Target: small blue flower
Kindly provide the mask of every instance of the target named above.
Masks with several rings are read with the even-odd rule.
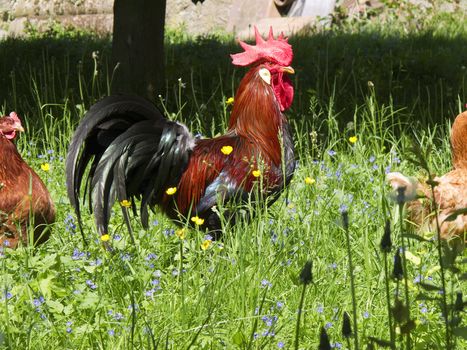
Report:
[[[348,206],[344,204],[341,204],[339,208],[339,211],[341,214],[345,212],[348,212]]]
[[[131,259],[131,255],[128,253],[123,253],[125,254],[120,254],[120,257],[122,261],[130,261]]]
[[[170,236],[174,235],[175,231],[174,229],[164,229],[163,234],[168,237],[169,236]]]
[[[375,156],[373,155],[371,155],[369,159],[369,162],[372,163],[376,160]]]
[[[328,150],[328,152],[327,152],[330,157],[331,155],[331,157],[336,155],[338,153],[336,151],[332,150]]]
[[[131,311],[138,311],[139,309],[139,305],[137,304],[130,304],[127,309]]]
[[[157,291],[154,289],[149,289],[151,290],[147,290],[145,293],[145,296],[150,297],[154,296],[152,295]]]
[[[280,349],[284,348],[285,345],[284,342],[280,341],[277,343],[277,347]]]
[[[366,310],[363,314],[363,318],[368,319],[370,316],[369,312],[367,311]]]
[[[43,296],[38,297],[40,298],[34,299],[33,300],[33,304],[35,307],[39,307],[40,305],[44,303],[45,299],[44,300]]]
[[[6,300],[8,300],[12,298],[13,296],[13,294],[11,292],[7,291],[4,292],[4,297],[1,299]]]
[[[102,263],[102,259],[98,258],[94,261],[91,261],[90,264],[92,266],[100,266]]]
[[[86,254],[84,252],[80,252],[77,248],[75,248],[72,255],[72,260],[80,260],[84,257],[85,257]]]
[[[272,283],[267,280],[268,279],[263,279],[261,282],[261,286],[265,288],[266,287],[272,287]]]
[[[333,323],[331,322],[327,322],[324,327],[326,330],[327,330],[333,326]]]
[[[322,313],[324,312],[324,306],[322,305],[318,305],[317,310],[317,312],[321,314]]]
[[[86,280],[86,283],[90,289],[94,290],[97,289],[97,285],[91,280],[90,279]]]
[[[283,308],[284,304],[282,301],[277,301],[276,306],[278,310],[279,308],[279,310]]]
[[[109,329],[108,332],[108,333],[110,336],[114,336],[115,335],[115,331],[113,329]]]

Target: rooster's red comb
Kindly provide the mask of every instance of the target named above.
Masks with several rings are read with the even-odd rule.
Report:
[[[293,57],[292,47],[287,41],[282,34],[276,39],[274,39],[272,27],[270,27],[269,36],[267,40],[264,40],[255,25],[255,31],[256,45],[249,45],[239,40],[241,47],[246,51],[231,55],[232,61],[233,64],[239,66],[247,66],[260,61],[269,61],[277,63],[284,66],[288,66],[291,64]]]

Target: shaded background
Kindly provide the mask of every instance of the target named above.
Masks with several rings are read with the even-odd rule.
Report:
[[[322,112],[331,109],[338,113],[340,122],[345,123],[353,119],[354,114],[370,95],[374,95],[379,103],[394,106],[402,123],[415,121],[425,123],[452,119],[466,103],[467,51],[467,23],[464,8],[466,2],[444,1],[438,6],[427,6],[409,1],[395,2],[389,1],[377,2],[351,7],[341,0],[331,16],[313,21],[297,30],[290,40],[294,48],[294,58],[296,97],[289,115],[293,118],[305,118],[315,125],[319,120],[318,109]],[[111,39],[108,22],[113,1],[93,2],[75,2],[71,0],[57,3],[49,1],[36,2],[30,9],[18,5],[27,1],[8,1],[16,6],[3,13],[4,31],[16,28],[15,37],[5,37],[0,43],[0,103],[5,111],[14,109],[27,117],[31,125],[35,125],[35,116],[47,110],[58,119],[64,103],[71,108],[76,119],[98,98],[108,93],[114,67],[111,61]],[[242,13],[241,1],[225,0],[216,3],[211,0],[195,4],[188,0],[178,1],[168,0],[164,58],[166,65],[165,89],[162,94],[165,109],[183,120],[201,119],[199,131],[216,133],[211,124],[223,114],[223,100],[233,95],[243,70],[231,66],[229,54],[240,50],[235,40],[236,33],[219,29],[230,19],[228,13]],[[193,26],[204,18],[208,18],[204,26]],[[264,12],[250,16],[255,19]],[[161,106],[157,96],[154,101]]]

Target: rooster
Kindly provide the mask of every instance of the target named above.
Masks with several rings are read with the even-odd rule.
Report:
[[[467,110],[457,116],[453,124],[451,132],[451,143],[453,170],[440,177],[433,178],[435,185],[434,190],[434,202],[432,201],[433,197],[431,189],[427,184],[423,184],[412,178],[407,177],[397,172],[387,174],[387,180],[395,190],[403,190],[405,199],[409,201],[407,205],[408,217],[409,221],[424,229],[432,232],[436,232],[437,221],[439,223],[441,238],[448,239],[458,236],[467,241],[467,164]],[[433,214],[435,208],[433,205],[438,207],[438,214],[436,218]]]
[[[35,243],[42,243],[48,239],[50,232],[48,225],[53,223],[55,219],[55,208],[47,188],[36,173],[22,159],[13,141],[18,133],[24,131],[20,120],[16,113],[12,112],[7,116],[0,118],[0,246],[8,246],[15,249],[19,242],[28,243],[28,224],[32,223],[34,227],[34,236],[32,240]]]
[[[244,51],[231,56],[234,66],[252,66],[241,81],[235,96],[228,129],[225,135],[210,139],[198,139],[192,136],[185,125],[165,119],[159,110],[146,100],[135,96],[115,95],[104,98],[91,107],[75,131],[67,156],[66,165],[68,195],[81,223],[80,195],[83,179],[85,184],[84,192],[94,213],[95,223],[100,235],[108,234],[108,225],[112,207],[116,199],[121,203],[125,220],[131,234],[127,209],[130,205],[136,212],[135,198],[141,199],[140,214],[143,227],[148,228],[148,208],[158,206],[171,218],[181,222],[191,219],[192,223],[217,235],[221,233],[221,220],[215,207],[218,202],[246,201],[252,193],[261,193],[262,198],[268,197],[268,204],[272,203],[291,180],[295,167],[293,138],[284,111],[290,107],[294,92],[292,84],[287,75],[295,73],[291,65],[293,55],[292,48],[282,34],[275,40],[271,27],[267,40],[263,39],[255,27],[256,46],[239,42]],[[230,212],[228,219],[234,222],[234,215]],[[85,176],[89,163],[91,163],[87,177]]]

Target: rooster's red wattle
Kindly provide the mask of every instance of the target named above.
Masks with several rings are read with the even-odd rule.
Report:
[[[81,185],[89,163],[91,163],[85,187],[100,235],[108,233],[108,224],[112,206],[115,200],[125,203],[131,202],[135,211],[134,198],[141,198],[141,219],[144,227],[148,226],[148,207],[160,206],[171,218],[185,220],[196,216],[198,224],[218,233],[221,226],[217,211],[212,209],[218,202],[241,201],[247,199],[255,185],[261,183],[262,198],[269,196],[271,203],[290,182],[295,166],[293,138],[283,111],[289,108],[293,99],[293,87],[286,73],[295,73],[290,66],[293,56],[291,46],[282,35],[275,39],[271,30],[266,41],[256,30],[256,46],[240,42],[245,51],[231,56],[234,65],[251,67],[241,82],[236,94],[228,128],[225,135],[211,139],[195,139],[183,124],[167,120],[153,104],[139,97],[124,95],[116,95],[105,98],[91,107],[75,132],[67,155],[67,182],[69,198],[76,211],[79,220],[81,220],[80,201]],[[123,205],[125,217],[129,225],[127,212]],[[231,220],[235,216],[228,214]]]

